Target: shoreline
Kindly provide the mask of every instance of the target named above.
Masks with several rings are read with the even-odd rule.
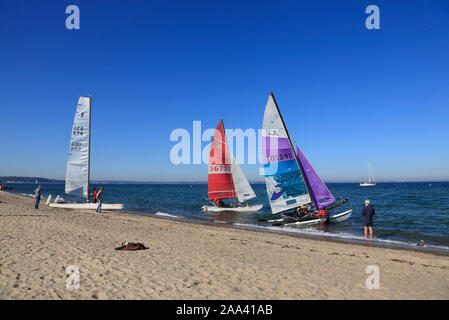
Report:
[[[219,223],[206,220],[202,221],[200,218],[180,216],[175,214],[168,214],[172,216],[158,216],[157,213],[150,213],[146,212],[140,213],[126,210],[126,206],[124,210],[108,211],[117,214],[121,213],[158,219],[186,223],[190,223],[216,227],[232,228],[234,229],[265,233],[270,233],[313,240],[332,242],[351,244],[400,250],[408,250],[416,252],[426,252],[443,256],[449,256],[449,249],[438,248],[437,245],[430,245],[433,247],[414,247],[412,242],[408,243],[404,241],[392,240],[395,242],[402,242],[400,243],[382,243],[380,239],[369,240],[359,239],[347,239],[330,234],[325,236],[296,232],[288,230],[284,231],[280,230],[267,230],[262,226],[240,226],[233,223]],[[26,198],[33,198],[26,195],[0,190],[0,193],[3,192]],[[46,198],[42,198],[40,205],[44,205]]]
[[[120,211],[116,211],[116,213],[123,213],[171,221],[198,224],[216,227],[231,228],[239,230],[244,230],[263,233],[270,233],[313,240],[332,242],[369,246],[401,250],[408,250],[418,252],[426,252],[444,256],[449,256],[449,249],[437,248],[438,244],[431,247],[413,247],[413,243],[402,242],[398,240],[392,240],[399,243],[383,243],[376,238],[374,240],[354,239],[347,239],[330,234],[326,236],[302,233],[286,230],[265,230],[263,226],[243,226],[232,223],[219,223],[212,221],[205,220],[203,221],[197,218],[179,216],[169,213],[174,217],[164,216],[158,216],[157,214],[149,213],[143,214],[131,211],[127,211],[125,206],[125,209]]]
[[[312,237],[243,229],[229,226],[206,224],[145,216],[125,211],[121,212],[106,211],[102,214],[87,210],[48,208],[43,200],[39,210],[34,210],[32,198],[3,191],[0,195],[0,264],[0,299],[445,299],[449,299],[448,255],[411,248],[395,248]],[[80,290],[67,290],[65,269],[69,264],[78,266],[81,273]],[[366,288],[366,268],[371,265],[380,267],[380,289],[370,290]],[[130,252],[113,250],[124,241],[143,242],[150,250]]]

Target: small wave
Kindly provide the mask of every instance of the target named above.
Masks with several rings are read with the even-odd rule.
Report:
[[[230,223],[228,221],[216,220],[211,220],[215,223],[228,224]]]
[[[365,241],[365,237],[347,233],[340,232],[338,233],[331,233],[318,230],[310,228],[301,228],[303,229],[268,226],[259,226],[250,224],[238,223],[234,223],[235,226],[240,227],[256,230],[262,231],[281,232],[279,233],[297,234],[317,236],[326,237],[336,239],[350,240],[359,242],[361,241]],[[413,248],[418,248],[415,243],[403,241],[395,240],[374,238],[373,241],[374,243],[383,244],[388,244],[398,246]],[[423,248],[436,250],[443,251],[449,251],[449,247],[445,246],[428,244],[424,244]]]
[[[163,212],[162,212],[159,211],[154,214],[157,216],[167,217],[179,219],[183,217],[178,216]]]
[[[20,194],[28,197],[33,197],[34,199],[35,195],[33,194],[22,193]]]

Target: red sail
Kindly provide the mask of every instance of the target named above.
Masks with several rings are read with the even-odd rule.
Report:
[[[221,120],[215,131],[211,145],[209,162],[208,183],[208,198],[212,199],[236,198],[236,194],[232,177],[231,168],[231,163],[228,150],[223,122]]]

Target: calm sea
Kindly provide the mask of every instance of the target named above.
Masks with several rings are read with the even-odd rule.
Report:
[[[375,222],[375,242],[381,244],[414,247],[419,240],[424,240],[425,249],[449,251],[449,182],[429,182],[425,183],[379,183],[374,187],[361,187],[353,183],[343,183],[327,184],[337,199],[350,197],[352,202],[340,210],[352,207],[354,211],[351,217],[342,223],[326,226],[288,227],[273,227],[268,223],[260,220],[271,218],[270,210],[264,184],[254,184],[253,187],[258,197],[250,202],[264,204],[262,211],[257,214],[241,214],[227,213],[211,215],[201,211],[201,206],[206,204],[207,184],[111,184],[105,185],[104,198],[107,203],[123,203],[126,211],[144,215],[156,216],[162,218],[184,220],[247,228],[270,232],[283,232],[291,234],[301,234],[357,241],[363,241],[362,223],[360,213],[365,199],[369,199],[376,209]],[[64,184],[49,184],[43,186],[43,197],[51,193],[53,198],[58,194],[68,201],[80,200],[64,194]],[[29,184],[14,184],[12,192],[29,195],[37,186]]]

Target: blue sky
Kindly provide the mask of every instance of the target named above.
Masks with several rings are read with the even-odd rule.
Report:
[[[367,176],[367,161],[370,161],[379,180],[449,180],[449,2],[445,0],[410,1],[178,1],[14,1],[0,0],[0,132],[0,175],[14,175],[64,178],[71,127],[78,97],[92,94],[92,179],[160,181],[204,181],[208,178],[206,165],[172,165],[169,158],[170,150],[175,143],[169,140],[170,132],[178,127],[192,130],[192,120],[202,120],[202,128],[215,128],[222,117],[227,128],[261,128],[264,108],[270,91],[274,92],[288,128],[320,175],[327,181],[358,181]],[[80,7],[80,30],[67,30],[65,7],[74,3]],[[367,30],[365,9],[370,3],[380,7],[380,30]],[[261,180],[258,164],[242,166],[250,180]]]

